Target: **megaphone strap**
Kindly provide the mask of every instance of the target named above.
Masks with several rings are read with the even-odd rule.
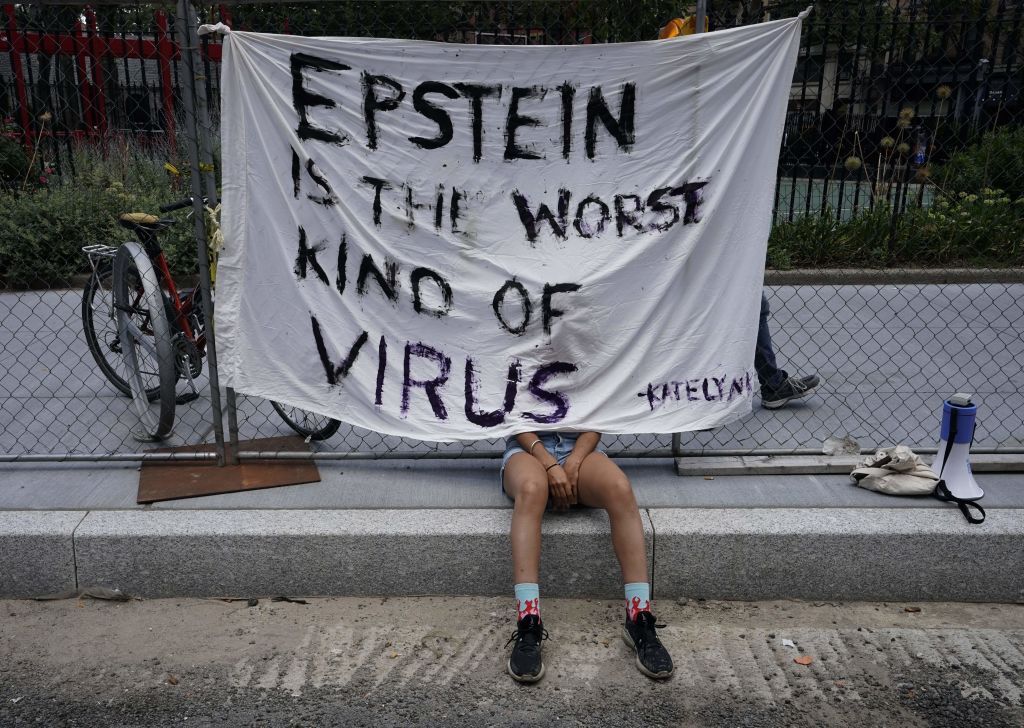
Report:
[[[935,489],[934,494],[939,500],[956,503],[958,507],[968,522],[972,524],[980,524],[984,522],[986,515],[985,510],[977,502],[972,500],[959,498],[953,495],[946,485],[945,480],[939,480]],[[972,515],[971,508],[978,510],[980,517]]]

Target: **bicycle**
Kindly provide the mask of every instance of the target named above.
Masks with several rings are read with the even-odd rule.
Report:
[[[206,351],[206,330],[201,287],[178,290],[157,237],[159,232],[177,221],[144,213],[124,213],[118,222],[139,237],[116,247],[99,244],[82,247],[93,269],[83,291],[82,313],[83,330],[89,350],[104,376],[121,393],[131,397],[142,428],[135,436],[144,442],[164,439],[173,429],[175,407],[200,397],[195,380],[201,373]],[[271,401],[276,412],[293,430],[308,440],[326,440],[340,428],[339,420]],[[163,214],[193,206],[191,197],[158,208]],[[188,390],[178,395],[177,384],[181,380],[188,382]]]

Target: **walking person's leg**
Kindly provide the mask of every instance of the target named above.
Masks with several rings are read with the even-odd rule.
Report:
[[[627,644],[634,649],[638,668],[646,675],[660,680],[672,675],[673,665],[670,655],[657,636],[654,617],[651,611],[649,575],[642,521],[631,484],[621,469],[601,452],[592,452],[584,459],[580,467],[577,484],[579,502],[584,505],[605,509],[609,516],[613,546],[620,565],[624,586],[626,606],[624,637]]]
[[[762,290],[758,332],[755,353],[755,370],[762,390],[777,390],[788,377],[788,373],[778,367],[771,338],[768,320],[770,313],[769,303],[764,292]]]
[[[762,407],[769,409],[776,409],[784,406],[791,401],[808,396],[820,383],[820,377],[815,374],[803,376],[790,376],[785,370],[780,368],[777,363],[768,322],[770,311],[766,294],[762,291],[759,325],[755,353],[755,369],[760,385]]]

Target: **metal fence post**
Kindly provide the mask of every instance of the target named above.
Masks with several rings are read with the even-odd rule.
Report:
[[[202,137],[197,111],[199,90],[204,86],[199,82],[197,15],[188,0],[179,0],[177,8],[177,21],[182,60],[185,67],[182,100],[186,118],[186,145],[190,159],[194,223],[200,274],[203,310],[206,323],[206,344],[214,434],[217,447],[217,465],[224,465],[229,456],[225,445],[216,352],[209,256],[204,213],[203,186],[204,177],[200,148]],[[216,185],[208,185],[207,193],[216,198]],[[200,110],[205,111],[205,89],[202,96],[203,104]],[[232,452],[230,458],[237,458]]]
[[[707,12],[707,0],[698,0],[696,7],[696,14],[695,33],[703,33],[705,27]]]
[[[695,29],[695,33],[700,33],[704,32],[705,25],[707,14],[707,0],[698,0],[696,6]],[[672,457],[680,457],[682,453],[681,438],[681,433],[672,433],[671,447]]]
[[[218,131],[212,126],[207,88],[209,69],[209,62],[208,58],[196,64],[195,85],[198,137],[200,148],[203,175],[208,203],[211,208],[215,208],[219,201],[214,165],[213,140]],[[226,405],[228,424],[228,446],[225,451],[228,463],[233,465],[238,464],[238,425],[236,399],[236,393],[232,387],[226,387]],[[194,45],[198,48],[201,42],[197,32],[197,26],[190,26],[189,46]],[[213,331],[212,317],[208,322],[208,331]],[[215,365],[215,359],[210,359],[211,370]]]

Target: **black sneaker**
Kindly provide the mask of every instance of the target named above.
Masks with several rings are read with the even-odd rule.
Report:
[[[636,620],[632,622],[627,616],[624,628],[623,635],[624,640],[636,653],[636,662],[639,670],[647,676],[657,679],[666,679],[672,675],[674,668],[670,655],[657,636],[656,627],[664,627],[664,625],[655,625],[656,619],[649,611],[643,611],[638,613]]]
[[[802,377],[791,376],[787,379],[775,390],[762,389],[761,396],[761,406],[768,409],[776,409],[785,406],[788,402],[805,397],[812,393],[820,384],[820,379],[818,375],[813,374]]]
[[[542,659],[542,641],[548,639],[548,634],[543,628],[539,618],[535,615],[528,615],[518,622],[517,627],[506,644],[515,643],[507,664],[507,671],[514,680],[525,683],[531,683],[539,681],[544,676],[544,667]]]

